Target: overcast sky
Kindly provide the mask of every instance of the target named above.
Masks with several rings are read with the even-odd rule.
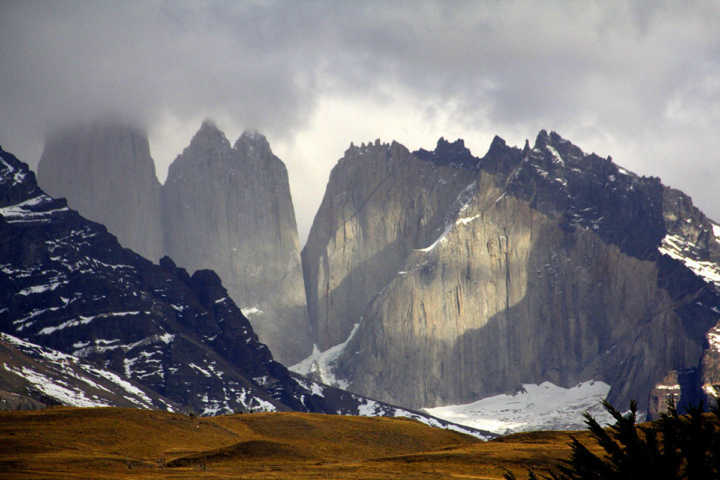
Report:
[[[212,118],[233,142],[244,128],[255,128],[266,134],[275,153],[287,163],[301,235],[304,239],[323,194],[329,172],[351,141],[397,140],[411,149],[433,147],[438,137],[463,138],[476,156],[484,155],[494,133],[519,146],[542,128],[556,131],[587,151],[610,156],[622,166],[644,175],[660,176],[664,183],[684,190],[707,215],[720,221],[720,2],[590,2],[410,2],[330,1],[324,2],[154,1],[0,1],[0,144],[36,167],[45,134],[58,126],[114,114],[146,127],[161,181],[171,160],[186,146],[204,118]]]

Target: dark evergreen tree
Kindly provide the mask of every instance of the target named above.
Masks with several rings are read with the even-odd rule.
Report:
[[[587,426],[593,437],[605,453],[597,455],[573,436],[570,445],[572,449],[571,457],[555,470],[540,478],[533,472],[529,472],[528,480],[634,480],[640,479],[666,480],[709,480],[720,479],[720,402],[710,413],[706,413],[703,404],[689,407],[684,415],[680,415],[676,406],[670,401],[667,411],[656,421],[646,426],[637,426],[637,405],[632,401],[629,414],[623,415],[608,403],[604,402],[604,406],[617,423],[604,429],[589,413],[585,415]],[[509,470],[504,476],[506,480],[517,480]]]

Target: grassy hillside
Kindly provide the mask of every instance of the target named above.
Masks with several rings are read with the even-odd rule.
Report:
[[[569,433],[545,432],[521,434],[486,443],[454,432],[430,428],[411,420],[293,413],[275,413],[198,418],[162,412],[113,408],[55,408],[41,411],[0,413],[0,478],[17,479],[227,479],[381,479],[394,478],[431,479],[450,478],[500,479],[504,467],[524,475],[527,466],[543,467],[568,456]],[[587,443],[587,434],[575,432]]]

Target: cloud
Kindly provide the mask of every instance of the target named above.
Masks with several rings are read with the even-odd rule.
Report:
[[[438,136],[471,138],[474,152],[480,156],[488,146],[479,144],[496,132],[516,145],[542,128],[554,129],[586,150],[608,155],[638,173],[663,177],[664,182],[685,189],[709,215],[720,220],[718,155],[720,140],[715,127],[720,119],[720,8],[717,2],[489,2],[334,2],[328,1],[274,2],[58,1],[53,2],[7,1],[0,4],[0,143],[35,164],[46,132],[61,125],[109,114],[119,115],[147,128],[161,175],[174,156],[182,150],[203,118],[214,117],[232,139],[246,126],[264,131],[288,165],[301,229],[307,230],[330,170],[350,141],[405,139],[409,147],[432,146]]]

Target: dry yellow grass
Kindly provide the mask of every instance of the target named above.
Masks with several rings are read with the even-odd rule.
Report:
[[[254,414],[199,418],[161,412],[113,408],[91,409],[57,408],[43,411],[0,413],[0,477],[11,479],[283,479],[500,479],[505,468],[524,475],[527,467],[545,467],[567,457],[569,434],[565,432],[543,432],[510,436],[497,441],[483,442],[453,432],[431,428],[407,419],[351,417],[295,413]],[[586,434],[575,432],[580,436],[589,441]]]

